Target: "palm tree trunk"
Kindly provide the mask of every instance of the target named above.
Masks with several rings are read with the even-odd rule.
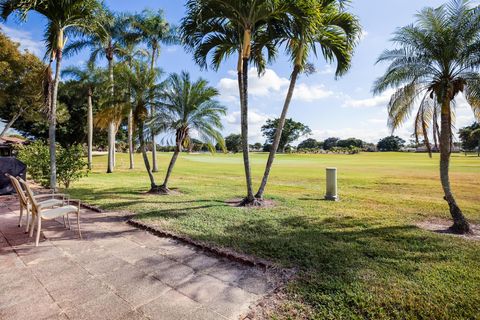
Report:
[[[60,80],[61,65],[62,59],[62,51],[58,49],[57,55],[55,76],[54,80],[51,100],[49,128],[49,141],[50,163],[50,187],[52,190],[56,190],[56,177],[57,173],[56,162],[56,123],[57,121],[56,116],[57,102],[58,92],[58,88]]]
[[[244,205],[248,205],[252,204],[255,200],[253,193],[252,185],[251,172],[249,158],[248,130],[248,58],[243,58],[242,75],[242,94],[240,98],[241,104],[241,131],[242,145],[243,157],[245,173],[247,188],[247,196],[244,200],[242,204]]]
[[[174,152],[168,167],[166,174],[165,179],[161,187],[165,193],[169,191],[168,186],[168,182],[179,154],[181,150],[180,146],[177,145]]]
[[[151,137],[152,143],[152,164],[153,168],[152,171],[154,172],[158,172],[157,158],[156,141],[155,133],[152,131]],[[151,107],[151,117],[153,118],[155,115],[155,108],[153,107]],[[153,125],[152,124],[152,128],[150,129],[153,129]]]
[[[153,176],[150,165],[148,155],[146,150],[144,134],[144,126],[143,121],[137,121],[138,129],[138,133],[140,146],[140,150],[141,150],[144,162],[150,181],[151,185],[151,189],[150,192],[152,192],[159,188],[158,187],[155,182],[154,176]]]
[[[128,117],[128,137],[129,155],[129,159],[130,165],[129,169],[134,169],[134,154],[133,135],[133,111],[134,110],[130,109]]]
[[[87,146],[88,152],[87,150],[88,156],[88,169],[91,170],[92,168],[92,156],[93,134],[93,115],[92,94],[92,90],[93,89],[89,88],[88,93],[88,105],[87,126]]]
[[[108,162],[107,173],[113,173],[114,163],[115,146],[114,127],[114,119],[111,119],[111,120],[108,126]],[[108,59],[109,76],[110,86],[110,92],[112,100],[114,99],[114,78],[113,59]]]
[[[290,83],[289,89],[286,97],[281,115],[276,131],[273,143],[271,147],[264,174],[261,184],[259,188],[255,197],[259,199],[263,199],[263,195],[267,184],[271,168],[277,152],[279,146],[287,115],[288,111],[293,95],[296,84],[297,79],[300,71],[300,66],[296,65],[292,73]],[[282,150],[284,152],[284,146]]]
[[[158,172],[157,160],[156,139],[155,134],[152,129],[151,141],[152,139],[152,164],[153,168],[152,171],[154,172]],[[152,51],[151,64],[150,68],[152,72],[155,66],[155,62],[156,48],[157,47],[153,46]],[[155,109],[152,105],[151,108],[151,117],[153,118],[155,115]],[[151,130],[152,128],[153,130],[153,124],[152,126]]]
[[[449,168],[451,149],[452,136],[451,133],[451,119],[450,100],[446,100],[442,105],[441,116],[440,157],[440,175],[442,186],[444,193],[444,198],[447,202],[449,206],[451,215],[453,219],[454,223],[451,228],[451,231],[462,234],[468,233],[471,231],[470,226],[456,202],[450,186],[449,173]]]
[[[20,116],[22,114],[21,110],[20,112],[16,113],[12,118],[5,126],[1,133],[0,134],[0,138],[2,138],[12,126],[15,122]]]

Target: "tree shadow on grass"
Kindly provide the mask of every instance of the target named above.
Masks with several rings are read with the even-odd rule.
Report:
[[[384,225],[364,219],[346,218],[330,218],[322,220],[299,216],[274,219],[257,219],[238,225],[226,227],[222,232],[200,236],[200,240],[216,243],[278,262],[288,267],[300,267],[299,279],[292,286],[301,301],[305,301],[326,317],[330,310],[340,310],[344,308],[350,318],[354,315],[369,318],[392,317],[400,311],[402,315],[418,316],[417,311],[409,304],[409,298],[413,301],[428,301],[428,290],[437,294],[439,300],[437,305],[424,304],[419,308],[425,308],[423,316],[440,312],[441,306],[454,300],[455,294],[434,284],[434,288],[422,289],[423,284],[433,285],[426,269],[443,265],[448,262],[462,260],[457,251],[449,242],[424,233],[414,226],[404,225]],[[374,290],[368,293],[371,287],[381,288],[380,293]],[[444,290],[440,296],[439,290]]]

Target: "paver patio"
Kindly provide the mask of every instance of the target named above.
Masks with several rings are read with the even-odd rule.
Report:
[[[154,319],[237,319],[248,313],[249,307],[273,289],[273,275],[264,271],[210,255],[171,239],[158,237],[128,225],[114,213],[105,214],[82,209],[81,223],[84,239],[79,241],[74,223],[71,230],[67,230],[58,221],[48,221],[43,226],[43,234],[39,247],[35,247],[32,238],[28,238],[23,227],[18,229],[18,207],[14,197],[0,197],[0,319]]]

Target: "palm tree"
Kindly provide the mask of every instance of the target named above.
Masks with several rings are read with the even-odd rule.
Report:
[[[150,50],[150,68],[153,70],[156,66],[156,61],[160,53],[160,44],[169,45],[178,43],[178,41],[174,31],[169,25],[165,18],[162,10],[154,11],[146,9],[140,14],[135,15],[132,20],[132,35],[138,41],[145,43]],[[155,136],[151,136],[152,144],[152,160],[153,172],[158,172],[157,158],[156,155],[156,141]],[[154,118],[155,108],[150,108],[151,116]]]
[[[46,101],[49,112],[49,134],[50,156],[50,188],[56,189],[56,121],[58,86],[60,81],[61,65],[65,43],[68,36],[73,37],[83,34],[89,34],[98,27],[95,17],[101,10],[100,3],[96,0],[46,0],[42,1],[34,0],[0,0],[0,17],[5,20],[13,13],[17,12],[22,20],[26,20],[28,13],[32,11],[36,12],[43,16],[47,19],[47,25],[44,36],[47,49],[47,54],[50,58],[49,66],[46,72],[46,78],[47,82],[46,91]],[[56,66],[55,77],[52,84],[51,79],[51,65],[56,60]]]
[[[202,67],[206,67],[209,54],[213,51],[212,59],[214,68],[218,67],[223,60],[233,54],[238,53],[237,75],[238,79],[241,114],[241,128],[243,157],[247,189],[247,195],[241,205],[252,206],[261,204],[255,199],[253,192],[249,156],[248,131],[248,72],[249,62],[253,62],[257,67],[260,74],[265,64],[265,59],[263,55],[263,48],[268,50],[270,59],[274,58],[276,51],[276,46],[271,40],[273,21],[284,18],[287,6],[285,2],[274,0],[234,0],[230,1],[216,0],[189,0],[186,5],[187,13],[182,22],[181,31],[182,37],[187,47],[193,51],[195,59]]]
[[[150,133],[146,130],[145,125],[149,120],[148,107],[151,106],[157,107],[159,95],[163,87],[163,83],[159,83],[159,79],[162,73],[158,68],[151,69],[147,63],[140,61],[134,61],[131,68],[126,68],[123,73],[124,81],[129,84],[131,92],[131,108],[133,112],[133,117],[144,162],[150,181],[150,193],[157,193],[159,189],[152,172],[146,148],[146,133]]]
[[[302,72],[307,73],[312,70],[312,65],[307,62],[310,55],[317,56],[317,47],[320,48],[324,59],[328,62],[337,61],[336,77],[338,77],[346,73],[350,66],[353,50],[360,32],[359,22],[353,15],[342,10],[343,1],[334,0],[319,0],[309,1],[294,1],[290,10],[291,14],[288,20],[282,22],[278,29],[280,30],[278,35],[280,42],[284,43],[293,65],[293,69],[290,78],[290,83],[275,135],[269,155],[261,184],[255,197],[261,201],[267,184],[271,168],[279,145],[288,111],[291,102],[298,77]]]
[[[148,52],[141,48],[137,48],[134,43],[130,42],[119,48],[118,54],[120,61],[124,64],[131,70],[133,62],[137,59],[142,59],[148,56]],[[129,103],[130,108],[128,111],[127,122],[128,130],[127,130],[129,154],[129,169],[134,169],[134,152],[133,129],[133,111],[131,108],[131,103]],[[128,87],[127,90],[129,96],[131,91]],[[130,101],[132,97],[127,97],[127,100]],[[127,82],[127,88],[129,85]]]
[[[110,88],[111,102],[114,103],[115,99],[114,64],[114,59],[120,50],[122,45],[126,41],[125,36],[127,32],[130,18],[124,15],[116,15],[105,9],[98,15],[95,18],[99,25],[95,32],[87,35],[68,45],[65,49],[65,53],[71,55],[89,47],[91,51],[89,62],[95,63],[103,54],[108,63],[108,69]],[[115,166],[115,142],[116,130],[122,119],[111,117],[108,127],[108,162],[107,173],[112,173]],[[116,108],[112,104],[111,109]]]
[[[93,96],[96,88],[104,82],[103,75],[104,71],[102,69],[96,68],[93,63],[87,63],[84,68],[73,66],[67,67],[62,73],[63,76],[69,76],[77,81],[82,84],[84,88],[87,95],[87,104],[88,108],[87,115],[87,128],[88,136],[87,140],[88,158],[88,169],[91,170],[92,168],[92,156],[93,134]]]
[[[451,231],[464,234],[470,232],[470,226],[456,202],[450,185],[449,170],[451,147],[453,143],[454,105],[456,97],[463,93],[471,106],[476,118],[480,120],[480,76],[478,72],[480,60],[477,52],[480,45],[480,9],[471,9],[469,1],[455,0],[448,4],[435,8],[425,8],[416,15],[416,22],[395,32],[393,41],[398,45],[397,49],[387,50],[379,57],[378,62],[390,62],[387,72],[374,83],[373,92],[378,94],[390,88],[396,89],[388,105],[389,125],[393,131],[409,118],[415,107],[418,107],[415,118],[415,135],[424,137],[427,148],[430,148],[429,135],[439,136],[440,150],[440,176],[446,202],[448,203],[453,222]],[[440,132],[436,131],[438,117],[440,121]]]
[[[215,88],[209,86],[207,81],[202,79],[192,82],[189,73],[184,71],[180,74],[174,74],[170,75],[166,82],[165,88],[160,95],[160,105],[164,111],[153,119],[153,122],[159,132],[170,132],[175,134],[175,149],[166,173],[165,179],[160,188],[161,193],[169,193],[168,182],[179,154],[184,148],[188,148],[191,143],[191,135],[194,131],[213,154],[215,151],[215,145],[218,143],[224,151],[225,145],[223,137],[219,130],[223,129],[221,119],[226,113],[226,108],[213,99],[220,94]]]

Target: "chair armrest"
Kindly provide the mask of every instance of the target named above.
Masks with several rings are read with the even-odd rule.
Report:
[[[79,209],[81,208],[81,200],[79,199],[73,199],[67,198],[67,205],[70,205],[70,202],[75,202]]]

